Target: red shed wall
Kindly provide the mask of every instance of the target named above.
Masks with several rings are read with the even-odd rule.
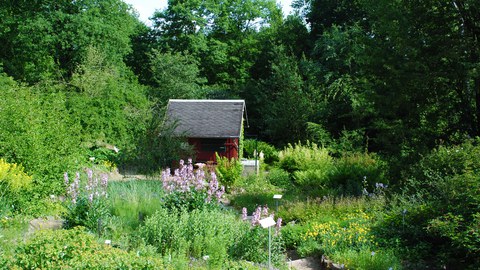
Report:
[[[189,144],[193,145],[196,153],[196,162],[206,162],[211,161],[216,162],[215,152],[217,152],[220,156],[224,156],[230,158],[238,158],[238,145],[239,141],[238,138],[219,139],[197,138],[189,138],[188,140]]]

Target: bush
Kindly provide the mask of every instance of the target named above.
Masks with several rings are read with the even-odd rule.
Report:
[[[94,175],[92,170],[87,169],[87,176],[85,189],[81,189],[80,173],[77,172],[75,178],[71,183],[66,172],[64,178],[67,190],[67,197],[66,206],[67,210],[64,217],[66,228],[72,228],[78,226],[84,226],[90,230],[100,234],[103,233],[104,229],[101,223],[105,221],[109,215],[109,213],[106,202],[107,195],[108,177],[106,174],[102,174],[98,180],[98,176]]]
[[[0,206],[0,213],[7,210],[12,204],[14,205],[20,202],[22,195],[21,193],[27,191],[32,185],[32,177],[26,174],[22,166],[14,163],[7,163],[4,159],[0,159],[0,198],[2,202]],[[16,208],[20,209],[19,204]]]
[[[480,151],[479,140],[474,141],[468,141],[461,145],[448,147],[441,146],[426,156],[412,168],[408,181],[406,181],[403,196],[395,197],[390,211],[388,211],[384,222],[379,225],[378,229],[385,239],[397,239],[405,249],[415,250],[423,260],[433,262],[435,268],[444,265],[460,265],[464,268],[480,266],[479,216],[480,198]]]
[[[335,262],[344,265],[346,269],[384,270],[387,269],[396,270],[403,269],[400,261],[393,251],[389,250],[379,250],[375,248],[362,248],[359,250],[345,250],[334,252],[328,257]]]
[[[284,170],[290,173],[297,171],[316,170],[320,170],[324,172],[330,172],[333,168],[333,159],[329,154],[327,149],[318,147],[315,143],[308,142],[304,145],[298,143],[294,145],[289,144],[284,150],[280,151],[279,155],[279,159],[278,166]]]
[[[257,151],[257,154],[263,153],[264,157],[264,162],[268,164],[272,164],[277,161],[278,161],[278,152],[275,147],[265,142],[252,139],[248,139],[244,140],[244,155],[242,155],[246,158],[255,159],[255,151]]]
[[[304,191],[306,195],[322,196],[328,194],[327,188],[329,183],[329,177],[331,172],[323,170],[315,169],[311,169],[313,170],[299,171],[294,172],[293,176],[296,185],[300,187]]]
[[[0,262],[0,268],[7,269],[161,269],[163,266],[161,261],[156,258],[139,256],[142,253],[128,252],[103,244],[97,243],[93,235],[86,233],[80,226],[71,230],[45,231],[40,231],[35,234],[34,237],[19,245],[16,250],[14,256],[7,258]]]
[[[348,154],[336,160],[335,165],[335,170],[332,171],[329,181],[329,188],[335,191],[336,195],[351,195],[358,196],[364,194],[364,189],[368,190],[372,190],[376,187],[375,183],[380,183],[385,184],[386,179],[384,178],[385,170],[384,164],[376,155],[367,153],[360,153],[356,153]]]
[[[62,87],[47,85],[38,85],[30,87],[19,85],[10,80],[2,85],[3,89],[0,93],[0,139],[0,155],[9,161],[22,164],[28,174],[33,175],[33,188],[38,197],[47,196],[51,194],[60,194],[64,190],[59,180],[64,172],[78,169],[84,161],[84,156],[80,147],[80,126],[70,118],[66,105],[66,95],[60,91]]]
[[[290,176],[289,173],[282,169],[278,168],[274,168],[270,170],[266,176],[266,178],[271,184],[284,189],[290,189],[292,186],[292,181]]]
[[[228,192],[232,186],[233,187],[241,177],[243,168],[241,162],[234,158],[229,159],[226,157],[220,157],[216,152],[216,158],[217,164],[215,168],[216,173],[221,184],[223,184],[227,189]]]

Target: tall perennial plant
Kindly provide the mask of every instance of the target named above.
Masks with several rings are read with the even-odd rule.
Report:
[[[107,218],[109,214],[106,203],[106,199],[108,196],[107,190],[108,182],[108,174],[95,175],[91,169],[86,169],[86,175],[87,177],[85,186],[82,186],[81,176],[80,172],[76,172],[75,177],[71,183],[69,178],[68,173],[64,173],[64,181],[68,200],[66,201],[67,207],[67,212],[65,216],[65,227],[70,228],[78,226],[84,226],[90,230],[99,232],[100,234],[103,229],[101,225],[103,220]]]
[[[179,168],[174,170],[173,176],[169,167],[161,172],[161,178],[166,195],[164,198],[165,207],[172,209],[173,208],[183,208],[190,210],[216,205],[224,195],[225,191],[225,187],[219,185],[215,172],[211,172],[209,176],[202,169],[194,170],[192,160],[188,159],[187,165],[182,159],[179,163]]]

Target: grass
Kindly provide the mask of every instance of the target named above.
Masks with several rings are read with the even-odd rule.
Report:
[[[164,193],[162,188],[162,184],[160,181],[152,180],[129,180],[131,181],[113,182],[109,183],[109,207],[112,214],[126,226],[130,229],[133,230],[137,228],[145,218],[153,214],[156,210],[160,209],[162,203],[161,199]]]
[[[12,255],[16,247],[19,243],[23,241],[23,237],[28,229],[28,223],[25,218],[21,217],[0,216],[0,257],[4,255],[8,256]]]
[[[349,250],[335,252],[329,256],[334,261],[341,262],[347,269],[366,270],[397,270],[402,269],[401,263],[399,259],[395,256],[394,252],[389,250],[376,250],[376,251],[366,248],[358,251],[349,249]]]

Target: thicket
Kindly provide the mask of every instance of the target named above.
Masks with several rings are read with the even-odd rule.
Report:
[[[385,219],[384,224],[378,228],[386,239],[390,239],[389,244],[395,245],[395,240],[408,251],[409,256],[422,259],[429,258],[434,258],[436,265],[458,266],[476,268],[480,265],[479,218],[480,192],[480,165],[479,161],[480,155],[479,140],[475,139],[456,146],[441,146],[427,155],[412,168],[404,185],[404,193],[395,197]]]

